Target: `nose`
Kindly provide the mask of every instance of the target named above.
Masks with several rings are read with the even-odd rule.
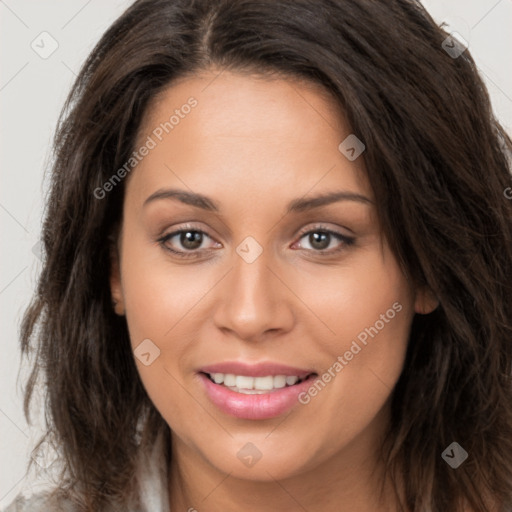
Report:
[[[270,259],[264,252],[254,261],[250,264],[237,254],[233,256],[234,263],[232,268],[217,290],[216,307],[213,318],[215,325],[224,332],[228,332],[243,340],[254,341],[262,340],[271,335],[287,332],[293,327],[294,317],[291,300],[292,294],[284,284],[282,278],[277,277],[280,272],[270,264]]]

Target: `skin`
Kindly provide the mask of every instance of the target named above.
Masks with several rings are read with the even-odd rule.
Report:
[[[176,82],[151,103],[139,131],[138,148],[157,126],[192,95],[199,103],[137,166],[127,180],[118,252],[112,260],[111,287],[117,314],[125,314],[133,348],[149,337],[161,352],[148,367],[135,359],[144,387],[172,431],[173,457],[169,474],[170,510],[227,511],[247,510],[254,511],[353,511],[396,510],[388,481],[380,503],[377,484],[382,470],[377,453],[389,418],[390,394],[402,370],[412,316],[431,312],[438,305],[429,290],[415,288],[400,269],[381,232],[364,166],[364,154],[350,162],[337,147],[351,133],[336,102],[315,85],[289,80],[214,70]],[[255,362],[274,361],[300,368],[313,368],[320,375],[345,353],[363,329],[373,326],[397,301],[403,308],[307,405],[296,404],[289,414],[267,420],[247,420],[228,416],[209,401],[196,374],[198,367],[227,360]],[[158,238],[188,226],[205,232],[196,258],[182,259],[166,250]],[[303,212],[285,214],[286,205],[292,200],[340,190],[364,195],[370,202],[344,200]],[[142,206],[150,195],[166,187],[204,194],[219,203],[220,213],[209,212],[173,199],[159,199]],[[350,246],[333,237],[325,243],[330,254],[322,255],[306,232],[315,231],[316,225],[356,239]],[[236,253],[236,247],[249,235],[262,246],[263,253],[250,265]],[[247,468],[236,454],[249,441],[263,454],[256,464]],[[166,242],[167,247],[189,253],[178,236]]]

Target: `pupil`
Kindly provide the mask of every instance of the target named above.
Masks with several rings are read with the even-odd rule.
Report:
[[[202,239],[202,233],[195,231],[182,232],[180,237],[180,241],[183,246],[188,249],[197,249],[201,245]]]
[[[321,250],[325,249],[329,246],[329,242],[330,234],[323,232],[316,232],[309,235],[309,240],[312,247]]]

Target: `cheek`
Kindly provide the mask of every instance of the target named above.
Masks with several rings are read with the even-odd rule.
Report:
[[[205,411],[191,399],[187,391],[190,382],[184,382],[184,375],[190,373],[191,357],[200,350],[201,330],[210,318],[206,310],[211,304],[214,289],[225,270],[209,266],[171,263],[163,250],[133,237],[123,246],[122,269],[123,291],[128,329],[138,371],[144,385],[153,403],[165,418],[173,420],[173,428],[179,429],[176,420],[180,423],[180,418],[196,419],[199,425]],[[150,356],[140,357],[148,352]],[[169,410],[173,412],[170,419]]]
[[[357,263],[329,273],[329,278],[325,278],[325,269],[318,269],[315,276],[309,276],[310,282],[304,281],[298,293],[316,314],[321,321],[310,316],[310,338],[316,342],[311,349],[312,354],[319,354],[318,361],[322,363],[321,383],[304,398],[317,413],[332,417],[326,423],[344,428],[348,425],[359,427],[370,421],[387,400],[402,370],[407,347],[411,322],[414,315],[413,294],[407,280],[389,252],[372,251],[359,259]],[[321,407],[327,402],[331,405],[326,408]],[[316,287],[310,286],[314,279]]]
[[[159,249],[142,247],[132,239],[124,247],[122,263],[123,289],[128,329],[138,371],[144,386],[154,405],[167,420],[174,419],[173,428],[180,430],[179,425],[175,425],[175,418],[194,418],[199,423],[204,416],[204,412],[199,406],[196,412],[182,380],[180,369],[199,337],[197,333],[201,324],[197,315],[202,299],[214,283],[208,272],[185,266],[170,265],[162,255],[155,256]],[[173,412],[170,419],[169,411]]]
[[[167,260],[163,249],[133,240],[127,243],[124,249],[122,268],[123,282],[123,291],[127,314],[127,321],[133,345],[145,338],[157,339],[165,350],[166,340],[172,340],[174,350],[178,350],[185,340],[175,337],[175,332],[185,324],[194,326],[194,308],[215,284],[215,280],[207,266],[175,265]]]
[[[376,250],[362,252],[345,264],[334,267],[320,266],[295,269],[288,277],[296,293],[309,310],[303,317],[308,319],[312,339],[321,340],[321,351],[334,357],[349,349],[352,341],[359,338],[362,342],[377,330],[381,340],[386,338],[395,339],[401,347],[400,340],[407,341],[410,320],[413,314],[413,295],[407,280],[386,247],[383,252]]]
[[[315,347],[311,347],[311,354],[320,354],[322,369],[320,373],[320,382],[310,387],[306,395],[301,397],[304,410],[303,414],[319,419],[316,429],[319,440],[327,438],[330,442],[318,442],[317,455],[320,459],[332,456],[344,445],[348,445],[364,432],[368,433],[387,421],[387,410],[386,405],[402,371],[407,347],[411,321],[414,314],[412,294],[405,278],[392,259],[369,258],[361,268],[352,267],[339,275],[337,279],[326,280],[322,290],[310,290],[307,301],[318,306],[318,314],[335,334],[326,331],[326,326],[318,327],[318,321],[311,338],[318,340]],[[392,261],[390,265],[383,264],[387,260]],[[308,293],[305,286],[302,293]]]

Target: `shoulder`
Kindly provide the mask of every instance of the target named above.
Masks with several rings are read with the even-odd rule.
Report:
[[[55,512],[77,512],[78,510],[72,502],[64,497],[58,497],[52,496],[48,493],[41,493],[27,498],[20,495],[15,498],[13,502],[0,512],[46,512],[50,511]]]

